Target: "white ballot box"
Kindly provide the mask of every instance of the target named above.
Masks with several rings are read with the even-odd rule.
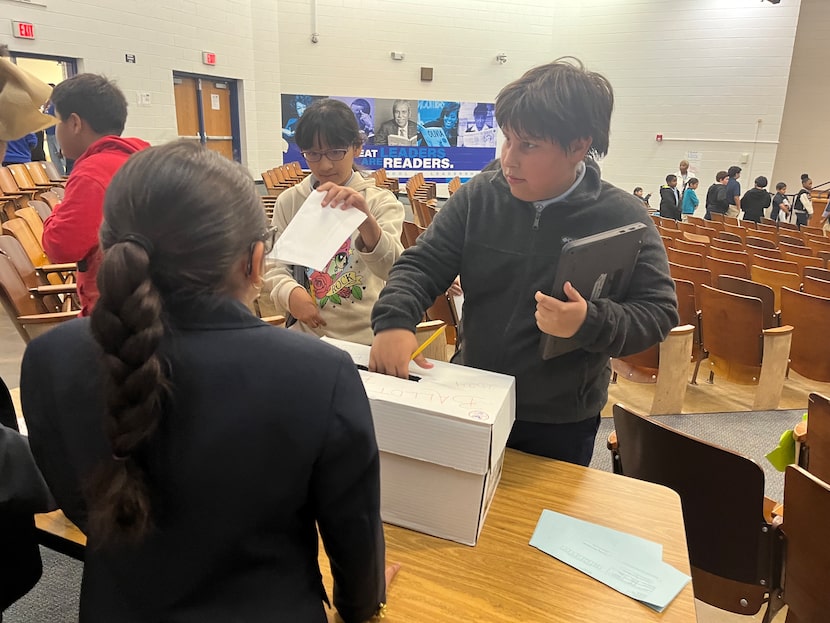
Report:
[[[370,402],[381,460],[381,513],[384,521],[435,536],[470,545],[475,545],[500,477],[505,445],[515,417],[515,381],[513,377],[472,368],[435,361],[433,369],[423,370],[412,364],[410,371],[415,381],[359,370]],[[327,342],[348,352],[360,369],[367,367],[370,347],[338,340],[322,338]]]

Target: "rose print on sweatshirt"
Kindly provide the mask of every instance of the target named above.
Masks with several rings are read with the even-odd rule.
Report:
[[[330,303],[334,305],[342,305],[345,299],[351,299],[361,300],[363,296],[363,277],[353,270],[353,250],[351,237],[343,243],[330,261],[325,272],[311,269],[307,272],[309,279],[311,293],[321,309]]]

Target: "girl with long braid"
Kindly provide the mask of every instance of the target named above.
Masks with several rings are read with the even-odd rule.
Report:
[[[179,142],[135,153],[114,177],[106,195],[100,240],[104,255],[97,278],[101,296],[91,318],[73,320],[31,342],[25,354],[22,373],[22,400],[33,452],[60,507],[88,536],[80,606],[80,623],[111,621],[247,622],[326,622],[324,590],[317,561],[318,531],[331,559],[335,582],[334,605],[346,623],[369,620],[385,602],[384,543],[379,511],[379,459],[368,402],[355,367],[347,355],[311,337],[266,325],[247,310],[262,284],[265,255],[274,242],[253,183],[243,168],[197,145]]]

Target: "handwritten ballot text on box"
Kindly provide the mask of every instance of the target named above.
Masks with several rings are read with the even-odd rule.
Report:
[[[360,370],[360,374],[370,402],[381,459],[381,512],[384,521],[468,545],[475,544],[500,477],[505,446],[515,415],[515,381],[513,377],[436,361],[433,369],[412,371],[420,377],[418,382]],[[323,338],[327,342],[348,352],[357,365],[368,366],[369,346]]]
[[[660,612],[675,598],[691,578],[662,561],[662,545],[642,538],[544,509],[529,544],[653,609]]]

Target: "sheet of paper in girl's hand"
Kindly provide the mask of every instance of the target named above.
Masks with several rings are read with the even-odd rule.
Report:
[[[365,213],[355,208],[344,210],[328,206],[323,207],[321,203],[326,193],[315,191],[305,201],[277,241],[269,258],[292,264],[304,266],[322,271],[326,269],[331,259],[341,246],[367,217]]]

